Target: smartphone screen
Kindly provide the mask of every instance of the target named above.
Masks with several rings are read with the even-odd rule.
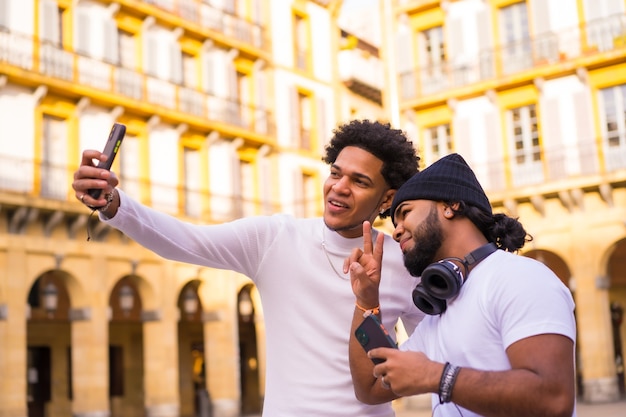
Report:
[[[126,132],[126,126],[118,123],[114,123],[111,130],[103,151],[109,158],[104,162],[100,161],[98,165],[98,168],[110,169]],[[93,199],[98,199],[102,191],[101,189],[91,189],[87,192]]]
[[[397,348],[397,345],[391,337],[381,322],[377,319],[375,315],[368,315],[355,331],[355,337],[364,349],[367,352],[372,349],[380,347]],[[372,361],[376,364],[383,362],[381,359],[373,358]]]

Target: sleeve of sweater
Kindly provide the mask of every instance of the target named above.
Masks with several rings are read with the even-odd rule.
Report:
[[[118,189],[120,197],[120,206],[115,216],[109,220],[100,214],[100,220],[117,229],[142,246],[167,259],[221,269],[231,270],[242,273],[253,279],[265,253],[265,249],[270,247],[282,224],[283,215],[251,217],[216,225],[197,225],[182,221],[174,217],[143,205],[132,199]]]

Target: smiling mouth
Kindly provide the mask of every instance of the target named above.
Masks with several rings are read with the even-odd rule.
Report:
[[[343,208],[348,208],[348,206],[347,205],[342,203],[335,200],[331,200],[327,201],[333,206]]]
[[[399,242],[400,246],[401,249],[403,253],[407,251],[406,246],[407,246],[411,239],[407,238],[408,239],[404,239]]]

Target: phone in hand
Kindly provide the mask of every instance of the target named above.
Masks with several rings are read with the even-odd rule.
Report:
[[[355,331],[355,337],[364,349],[367,352],[372,349],[380,347],[397,348],[397,345],[381,322],[377,318],[375,315],[372,314],[367,316]],[[376,364],[383,362],[384,360],[376,358],[372,358],[372,361]]]
[[[118,151],[126,132],[126,126],[119,123],[114,123],[111,130],[103,151],[108,157],[105,162],[100,161],[96,167],[110,170],[111,166]],[[88,193],[93,199],[98,199],[102,193],[102,189],[95,188],[97,189],[89,189]]]

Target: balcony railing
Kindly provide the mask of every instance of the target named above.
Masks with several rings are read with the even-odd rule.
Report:
[[[160,107],[207,119],[226,123],[264,135],[274,135],[274,124],[269,110],[242,103],[231,98],[219,97],[194,89],[186,87],[130,69],[121,67],[99,60],[72,52],[48,43],[39,43],[36,39],[13,32],[0,31],[0,64],[8,64],[22,69],[80,85],[88,86],[98,90],[115,93],[122,99],[128,98],[141,102],[147,102]]]
[[[619,145],[614,146],[605,141],[590,140],[571,146],[554,145],[542,147],[539,160],[505,160],[497,155],[483,164],[473,164],[476,174],[484,188],[486,192],[499,192],[544,184],[559,182],[570,179],[576,179],[620,172],[626,172],[626,135],[622,134]]]
[[[494,155],[484,163],[471,163],[486,192],[491,193],[520,190],[530,186],[550,187],[549,183],[560,183],[569,179],[594,178],[603,175],[626,175],[626,134],[622,134],[616,142],[589,140],[573,146],[558,146],[542,147],[538,160],[506,160],[500,155]],[[76,167],[31,159],[22,159],[0,154],[0,193],[16,193],[50,200],[65,201],[71,193],[70,184]],[[242,196],[233,195],[225,195],[143,180],[127,178],[121,172],[120,179],[123,188],[132,194],[138,195],[143,187],[151,191],[152,196],[158,196],[158,201],[151,201],[165,211],[178,214],[181,205],[192,204],[199,207],[186,207],[183,212],[193,217],[200,215],[199,208],[200,202],[205,202],[207,206],[213,207],[211,216],[218,217],[222,220],[239,216],[241,212]],[[245,201],[246,207],[258,207],[257,213],[268,213],[279,208],[274,204],[264,201]]]
[[[258,22],[253,22],[235,15],[234,11],[221,9],[208,4],[204,1],[196,0],[147,0],[146,2],[188,21],[223,34],[228,37],[253,46],[265,51],[269,51],[269,44],[265,28]]]
[[[522,40],[482,51],[476,57],[455,57],[440,63],[418,68],[399,74],[400,99],[407,100],[486,80],[508,76],[529,69],[557,63],[588,55],[620,49],[626,49],[626,15],[620,14],[588,22],[584,25],[557,33],[553,32],[542,34],[536,37]]]
[[[219,194],[214,192],[155,182],[133,178],[128,178],[119,174],[121,187],[130,194],[138,197],[143,187],[150,192],[152,205],[165,212],[175,215],[181,215],[197,219],[201,218],[216,221],[229,221],[247,214],[271,214],[282,210],[277,203],[264,200],[255,200],[235,194]],[[71,183],[76,166],[1,155],[0,157],[0,203],[4,203],[3,198],[10,194],[28,196],[30,202],[32,197],[37,197],[43,200],[60,202],[73,201]],[[202,207],[208,208],[203,212]]]
[[[340,77],[342,81],[357,93],[375,101],[380,102],[381,98],[381,92],[384,87],[384,71],[382,61],[378,58],[372,55],[366,55],[364,51],[355,49],[341,51],[339,54],[339,61]]]

